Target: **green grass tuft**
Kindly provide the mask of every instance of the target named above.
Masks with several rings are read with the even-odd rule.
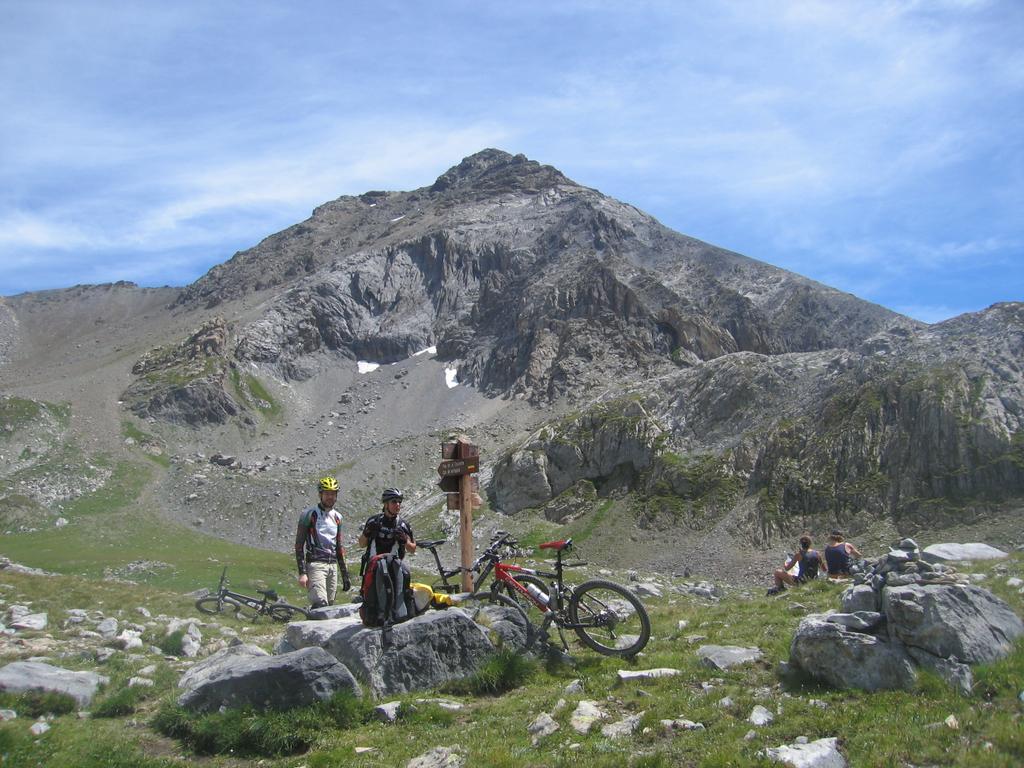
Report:
[[[525,656],[510,649],[501,649],[487,660],[477,672],[461,680],[452,683],[446,688],[454,693],[469,695],[498,695],[521,687],[536,672],[537,664]]]
[[[62,715],[72,713],[77,710],[77,702],[71,695],[50,691],[33,690],[20,693],[0,692],[0,708],[13,710],[21,716],[35,718],[45,715]]]
[[[157,640],[156,644],[165,655],[179,656],[183,656],[183,639],[186,633],[185,629],[179,629],[161,637]]]
[[[101,697],[91,710],[93,717],[104,718],[122,717],[136,712],[141,701],[146,697],[147,689],[140,686],[132,687],[124,686]]]
[[[255,757],[278,757],[306,752],[328,732],[360,725],[368,719],[369,706],[349,691],[336,693],[329,701],[281,712],[258,712],[248,708],[205,714],[190,713],[169,699],[163,702],[151,723],[155,730],[167,736],[178,739],[198,755],[233,755]]]

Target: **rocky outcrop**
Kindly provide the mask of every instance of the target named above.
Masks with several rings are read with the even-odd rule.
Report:
[[[657,452],[662,429],[638,400],[629,398],[600,404],[579,417],[542,430],[527,443],[498,462],[489,492],[493,505],[509,515],[524,508],[543,504],[585,480],[604,493],[610,487],[633,487],[642,473],[650,467]]]
[[[123,393],[122,398],[130,410],[141,418],[151,417],[165,421],[193,426],[223,424],[241,413],[241,406],[226,390],[230,363],[228,353],[229,331],[223,318],[217,318],[204,324],[183,342],[151,351],[136,362],[132,370],[136,381]]]
[[[323,648],[339,660],[378,697],[431,688],[472,674],[504,642],[522,644],[523,632],[510,624],[507,609],[489,608],[477,619],[488,626],[478,624],[459,608],[453,608],[446,611],[430,611],[406,622],[395,625],[387,632],[363,627],[358,616],[320,621],[297,622],[289,625],[285,640],[290,648]]]
[[[1024,622],[1002,601],[984,589],[967,584],[952,568],[923,561],[915,541],[909,539],[899,542],[889,554],[877,559],[872,568],[855,576],[856,583],[843,593],[843,610],[879,605],[881,614],[870,609],[849,613],[806,616],[801,622],[791,644],[790,661],[812,677],[839,688],[853,687],[868,690],[913,688],[919,666],[930,669],[966,693],[970,692],[972,677],[969,665],[994,661],[1009,655],[1015,641],[1024,635]]]

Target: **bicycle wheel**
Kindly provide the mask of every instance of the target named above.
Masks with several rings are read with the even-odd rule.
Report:
[[[584,582],[574,589],[568,607],[570,621],[581,626],[573,627],[576,634],[590,648],[604,655],[630,657],[640,652],[646,645],[650,637],[650,620],[646,610],[636,595],[624,587],[613,582],[597,579]]]
[[[490,591],[482,591],[473,594],[466,599],[455,604],[467,610],[473,620],[491,629],[502,647],[510,647],[524,651],[528,650],[534,643],[536,631],[522,607],[508,596]]]
[[[196,600],[195,605],[196,609],[203,613],[213,615],[221,613],[223,606],[221,598],[214,596],[209,596]]]
[[[268,607],[268,613],[273,620],[279,622],[289,622],[308,618],[306,611],[298,607],[285,604],[276,604]]]
[[[528,598],[513,587],[501,581],[494,581],[491,587],[492,592],[500,594],[505,594],[526,610],[529,610],[533,605]],[[550,596],[550,583],[540,577],[528,574],[521,574],[515,573],[514,578],[525,587],[529,584],[534,584],[541,592]]]

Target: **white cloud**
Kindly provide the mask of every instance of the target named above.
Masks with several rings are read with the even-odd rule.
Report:
[[[316,2],[302,15],[270,6],[184,2],[143,10],[113,1],[92,8],[57,1],[12,7],[0,36],[0,65],[20,75],[0,81],[0,286],[14,268],[31,285],[23,257],[33,253],[43,265],[61,257],[70,282],[98,273],[196,278],[186,267],[202,269],[308,215],[313,207],[345,193],[421,187],[467,154],[492,145],[556,165],[577,180],[651,211],[675,228],[795,269],[802,263],[851,283],[870,265],[877,280],[1019,253],[1022,143],[1017,126],[1024,87],[1024,12],[1015,0],[869,0],[863,3],[828,0],[609,3],[590,0],[560,4],[483,5],[468,14],[461,4],[443,2],[424,8],[390,4],[344,9]]]

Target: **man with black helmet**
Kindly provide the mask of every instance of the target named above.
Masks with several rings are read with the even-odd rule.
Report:
[[[367,548],[363,558],[363,567],[375,554],[390,553],[397,554],[400,559],[404,559],[406,552],[415,552],[416,544],[411,526],[400,515],[400,509],[403,499],[401,491],[396,488],[387,488],[381,493],[382,512],[368,519],[358,540],[359,546]]]
[[[342,587],[345,592],[352,587],[344,560],[341,531],[341,514],[334,508],[337,498],[339,486],[334,477],[322,477],[318,483],[319,503],[303,512],[299,519],[295,541],[295,553],[299,575],[299,585],[307,589],[311,607],[318,608],[334,604],[337,588],[339,562],[341,566]]]
[[[369,548],[369,556],[388,552],[396,554],[403,560],[406,552],[415,552],[416,545],[412,529],[406,520],[400,516],[400,510],[404,495],[396,488],[386,488],[381,495],[382,512],[368,519],[358,540],[360,546]]]

